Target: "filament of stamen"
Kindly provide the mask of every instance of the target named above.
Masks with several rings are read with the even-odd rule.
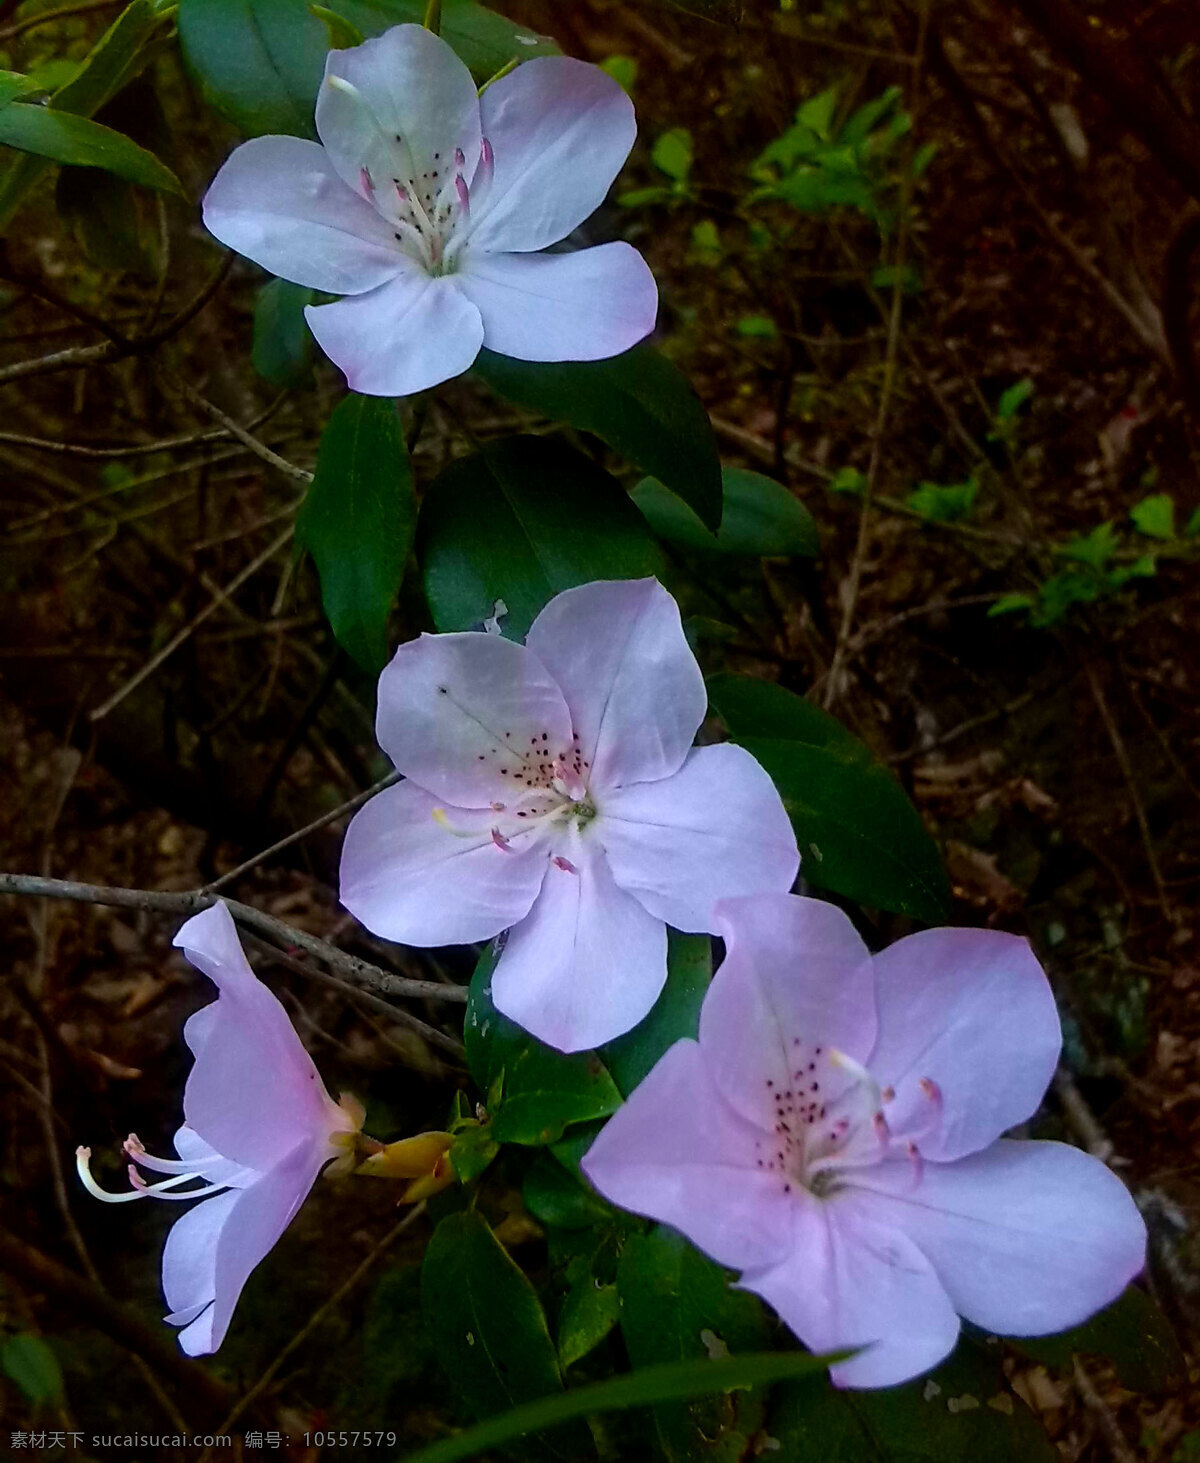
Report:
[[[181,1200],[202,1197],[225,1190],[229,1186],[224,1184],[210,1184],[199,1189],[183,1192],[170,1192],[185,1183],[203,1176],[195,1171],[180,1173],[157,1184],[134,1188],[124,1193],[113,1193],[101,1188],[90,1173],[91,1150],[81,1144],[76,1150],[76,1165],[78,1174],[83,1185],[92,1196],[106,1203],[125,1203],[146,1198],[155,1198]]]

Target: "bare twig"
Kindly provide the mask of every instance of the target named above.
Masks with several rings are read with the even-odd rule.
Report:
[[[423,1201],[416,1205],[395,1225],[388,1231],[337,1290],[311,1315],[309,1319],[281,1350],[253,1385],[237,1402],[216,1430],[218,1434],[226,1434],[251,1405],[261,1397],[284,1363],[308,1338],[346,1297],[394,1243],[408,1231],[425,1213],[427,1204]],[[200,1463],[211,1463],[211,1449],[200,1458]]]
[[[378,781],[370,787],[322,815],[305,826],[278,841],[204,886],[204,893],[214,893],[279,852],[291,846],[342,816],[356,810],[378,793],[397,782],[401,776],[398,772],[393,772]]]
[[[384,995],[464,1004],[468,995],[464,987],[397,976],[345,952],[308,933],[238,901],[222,900],[237,923],[264,935],[282,949],[304,951],[353,984]],[[205,891],[152,891],[104,886],[12,873],[0,873],[0,894],[52,898],[182,916],[195,914],[219,901],[217,897]]]
[[[1129,1445],[1113,1413],[1095,1387],[1078,1356],[1073,1359],[1073,1370],[1075,1386],[1084,1404],[1094,1415],[1114,1463],[1138,1463],[1137,1456]]]
[[[218,422],[228,433],[235,437],[264,461],[288,477],[307,485],[314,478],[312,473],[289,462],[269,448],[238,422],[225,413],[183,378],[171,370],[161,374],[195,406]]]
[[[251,577],[269,561],[292,537],[293,529],[291,525],[279,535],[226,585],[217,589],[206,606],[132,676],[100,705],[89,712],[89,719],[94,723],[106,716],[161,665],[193,634],[196,629]]]

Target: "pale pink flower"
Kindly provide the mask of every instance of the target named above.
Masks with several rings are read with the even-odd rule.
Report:
[[[405,780],[367,802],[348,827],[341,864],[341,900],[371,931],[414,946],[474,942],[510,930],[491,983],[496,1008],[544,1041],[566,1051],[595,1047],[631,1028],[649,1012],[666,979],[666,924],[685,931],[712,931],[712,906],[722,895],[789,889],[799,868],[795,837],[774,784],[752,756],[733,744],[691,748],[708,706],[702,675],[685,640],[676,603],[655,580],[596,582],[560,593],[538,614],[523,646],[484,631],[427,635],[401,646],[380,678],[376,735]]]
[[[348,1157],[363,1113],[350,1098],[340,1107],[329,1096],[279,1001],[250,971],[227,907],[218,903],[185,922],[173,943],[219,987],[219,999],[195,1013],[184,1026],[184,1037],[196,1060],[184,1092],[184,1124],[174,1137],[178,1160],[152,1157],[133,1134],[125,1143],[132,1189],[114,1195],[98,1188],[88,1171],[89,1149],[77,1149],[78,1172],[91,1193],[107,1201],[204,1199],[171,1227],[163,1254],[163,1288],[170,1311],[165,1321],[180,1328],[179,1345],[189,1356],[210,1353],[220,1347],[246,1279],[280,1237],[328,1160]],[[169,1176],[148,1185],[138,1169]]]
[[[632,147],[636,132],[632,103],[617,83],[595,66],[565,57],[532,58],[478,94],[470,73],[448,44],[419,25],[405,23],[354,48],[330,51],[316,108],[319,143],[288,136],[257,137],[237,148],[219,171],[203,202],[204,223],[220,241],[286,280],[347,298],[305,310],[312,332],[356,392],[387,396],[409,395],[468,370],[482,346],[527,361],[579,361],[606,358],[624,351],[653,330],[657,307],[655,280],[638,252],[622,241],[564,253],[539,253],[570,234],[599,206]]]
[[[872,958],[846,915],[828,903],[789,895],[722,901],[717,920],[728,951],[702,1006],[698,1041],[677,1041],[601,1132],[581,1165],[594,1186],[615,1204],[672,1225],[720,1264],[742,1271],[738,1285],[763,1297],[812,1351],[866,1348],[831,1371],[838,1384],[870,1388],[901,1382],[930,1368],[954,1347],[961,1316],[990,1332],[1020,1337],[1072,1328],[1119,1295],[1144,1264],[1145,1228],[1127,1189],[1101,1162],[1061,1142],[1006,1140],[999,1135],[1034,1114],[1056,1067],[1062,1036],[1049,984],[1025,940],[995,931],[939,929],[911,935]]]

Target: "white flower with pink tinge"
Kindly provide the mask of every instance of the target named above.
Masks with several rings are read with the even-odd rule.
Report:
[[[565,57],[541,57],[525,62],[478,94],[471,75],[449,45],[420,25],[406,24],[328,57],[314,117],[321,143],[285,136],[257,137],[237,148],[219,171],[203,202],[204,223],[220,241],[283,279],[346,298],[305,311],[313,335],[356,392],[402,397],[467,371],[482,347],[526,361],[587,361],[620,354],[654,329],[657,289],[644,259],[624,241],[554,255],[537,252],[564,239],[600,205],[636,139],[633,106],[621,87],[596,66]]]
[[[196,1060],[183,1094],[185,1122],[174,1137],[178,1159],[155,1158],[132,1133],[125,1143],[131,1189],[118,1193],[105,1192],[91,1177],[87,1147],[77,1149],[77,1167],[83,1183],[94,1196],[113,1204],[145,1199],[203,1201],[181,1216],[171,1228],[163,1255],[163,1285],[170,1324],[180,1327],[179,1343],[187,1355],[210,1354],[220,1346],[248,1276],[281,1236],[328,1160],[349,1159],[364,1115],[360,1105],[348,1097],[339,1105],[331,1099],[279,1001],[254,975],[247,963],[228,910],[219,902],[188,920],[174,938],[190,962],[217,984],[220,998],[189,1017],[183,1035]],[[140,1170],[167,1176],[148,1184]]]
[[[537,616],[523,646],[486,632],[425,635],[400,647],[379,682],[377,736],[406,781],[377,795],[351,820],[342,854],[340,897],[347,908],[377,935],[412,945],[466,944],[509,931],[491,982],[496,1008],[543,1041],[565,1052],[594,1047],[627,1031],[648,1013],[666,981],[666,924],[690,932],[711,931],[713,904],[723,895],[789,889],[799,866],[796,839],[770,777],[746,750],[732,745],[691,747],[708,705],[702,674],[684,638],[677,605],[656,580],[598,582],[561,592]]]
[[[865,1348],[830,1370],[840,1385],[875,1388],[901,1382],[930,1368],[954,1348],[961,1316],[996,1335],[1031,1336],[1067,1330],[1116,1298],[1145,1264],[1145,1227],[1126,1188],[1102,1163],[1068,1144],[1002,1139],[1001,1134],[1035,1113],[1060,1057],[1061,1031],[1049,984],[1025,940],[991,930],[935,929],[904,938],[872,958],[846,915],[828,903],[789,895],[723,900],[716,919],[728,952],[702,1004],[698,1039],[673,1045],[600,1134],[581,1164],[590,1181],[609,1201],[677,1228],[718,1263],[741,1271],[739,1285],[764,1298],[814,1352]]]

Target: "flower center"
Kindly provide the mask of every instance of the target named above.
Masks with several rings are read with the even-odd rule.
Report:
[[[923,1164],[916,1143],[909,1138],[900,1143],[892,1136],[884,1110],[894,1098],[893,1090],[880,1087],[866,1068],[834,1047],[812,1046],[796,1037],[789,1052],[790,1082],[781,1088],[772,1078],[764,1082],[774,1111],[773,1137],[756,1142],[756,1167],[779,1176],[786,1194],[796,1187],[806,1188],[816,1197],[826,1197],[844,1185],[849,1172],[875,1165],[902,1150],[913,1165],[916,1182],[920,1180]],[[922,1129],[933,1126],[941,1117],[941,1094],[935,1082],[923,1077],[919,1085],[928,1102],[928,1118]]]
[[[469,186],[465,178],[466,159],[460,147],[432,153],[429,167],[422,169],[409,141],[399,134],[386,131],[358,89],[342,77],[331,76],[328,84],[356,100],[383,144],[386,172],[381,173],[377,153],[373,170],[364,164],[359,171],[360,194],[389,222],[399,247],[433,276],[454,273],[470,231],[472,203],[478,208],[489,189],[494,173],[494,155],[488,139],[482,139],[479,159]]]

